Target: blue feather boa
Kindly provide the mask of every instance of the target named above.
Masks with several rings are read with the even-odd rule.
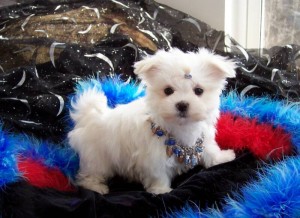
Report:
[[[198,217],[213,218],[226,218],[241,217],[245,218],[268,217],[274,218],[283,217],[300,217],[300,157],[293,157],[287,159],[284,161],[273,166],[266,167],[258,176],[260,179],[242,188],[241,194],[237,194],[232,198],[227,198],[222,211],[215,209],[209,209],[205,211],[200,211],[194,206],[188,206],[180,211],[168,215],[165,217],[179,217],[194,218]]]
[[[222,211],[215,209],[200,212],[190,207],[170,215],[170,217],[269,217],[278,217],[283,216],[296,217],[300,217],[300,159],[298,155],[297,157],[288,158],[280,163],[273,166],[266,167],[264,171],[260,173],[259,180],[241,189],[241,194],[236,194],[233,199],[227,199]],[[48,142],[42,141],[23,135],[14,135],[4,131],[0,123],[0,188],[9,183],[17,181],[22,176],[17,167],[18,155],[36,160],[44,160],[45,165],[51,167],[58,167],[66,175],[71,178],[75,175],[78,169],[78,157],[74,151],[66,144],[60,145],[54,145]],[[287,132],[291,134],[292,142],[299,154],[300,150],[300,112],[299,105],[280,101],[275,101],[267,98],[242,97],[233,92],[221,97],[221,111],[226,112],[230,112],[245,117],[255,119],[263,123],[270,123],[275,126],[280,126]],[[118,104],[125,104],[145,95],[145,91],[142,86],[132,82],[126,83],[121,82],[118,78],[114,78],[101,81],[94,79],[79,82],[76,88],[76,94],[78,95],[88,89],[94,88],[105,93],[108,98],[108,103],[110,107],[114,107]],[[73,97],[76,102],[76,96]]]
[[[3,126],[0,122],[0,188],[9,183],[11,183],[17,181],[20,176],[20,174],[17,167],[17,158],[15,154],[16,154],[16,147],[15,145],[19,142],[17,141],[16,141],[14,137],[9,137],[8,134],[3,131]]]

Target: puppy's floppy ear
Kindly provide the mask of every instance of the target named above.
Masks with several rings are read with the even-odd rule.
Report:
[[[226,78],[231,78],[235,77],[236,73],[235,69],[236,69],[237,66],[236,65],[234,62],[228,59],[222,58],[218,59],[211,62],[212,66],[211,66],[213,69],[216,76]]]
[[[149,55],[145,57],[144,58],[143,60],[139,61],[134,64],[134,73],[140,77],[142,79],[146,79],[146,80],[152,77],[155,73],[155,72],[159,71],[159,66],[161,66],[163,57],[166,53],[166,51],[162,50],[158,50],[155,55]]]
[[[235,62],[222,56],[214,54],[208,51],[209,50],[200,49],[199,52],[199,54],[203,61],[207,61],[205,62],[208,63],[209,71],[209,75],[212,76],[217,79],[218,78],[224,79],[227,78],[231,78],[235,77],[236,73],[235,69],[237,67]]]
[[[156,64],[155,57],[151,56],[147,56],[142,60],[139,61],[134,64],[134,73],[140,77],[145,77],[145,75],[151,73],[151,72],[156,70],[157,69]]]

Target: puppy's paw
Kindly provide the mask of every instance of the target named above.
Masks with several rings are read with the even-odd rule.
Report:
[[[83,179],[77,182],[79,184],[77,185],[83,186],[83,187],[99,193],[102,194],[107,194],[109,191],[109,189],[107,185],[98,181],[98,180],[93,178],[87,177],[89,178]]]
[[[103,195],[103,194],[107,194],[109,191],[109,189],[107,185],[103,184],[96,184],[98,185],[94,184],[96,185],[92,185],[88,187],[85,187],[91,190],[99,193]]]
[[[169,187],[165,186],[161,186],[161,187],[156,186],[154,187],[150,187],[147,189],[147,193],[148,192],[155,194],[162,194],[167,193],[173,190]]]
[[[219,154],[215,156],[214,160],[213,161],[213,166],[216,165],[228,162],[234,160],[236,156],[234,151],[230,149],[228,150],[221,150]]]
[[[206,159],[204,163],[205,167],[207,168],[220,164],[228,162],[234,160],[236,156],[233,150],[229,149],[230,150],[221,150],[216,154],[209,158],[204,158]]]

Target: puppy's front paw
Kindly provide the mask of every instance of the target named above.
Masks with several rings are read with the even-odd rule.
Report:
[[[233,150],[229,149],[230,150],[221,150],[216,154],[215,154],[211,157],[206,159],[204,164],[206,168],[207,168],[220,164],[228,162],[234,160],[236,156]]]
[[[159,187],[155,186],[157,187],[151,187],[147,189],[147,193],[148,192],[155,194],[162,194],[167,193],[173,190],[171,188],[166,186]]]
[[[236,156],[234,151],[230,149],[228,150],[221,150],[219,154],[215,156],[214,160],[213,161],[213,166],[216,165],[228,162],[234,160]]]
[[[108,186],[104,184],[98,184],[96,185],[92,185],[88,187],[85,188],[87,188],[94,191],[99,193],[103,195],[103,194],[107,194],[109,191]]]
[[[109,189],[107,185],[98,181],[97,179],[91,178],[86,178],[77,182],[79,186],[80,185],[83,186],[83,187],[99,193],[102,194],[107,194],[109,191]]]

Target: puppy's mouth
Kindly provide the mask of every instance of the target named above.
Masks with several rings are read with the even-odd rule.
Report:
[[[179,112],[177,116],[180,118],[188,118],[188,114],[185,112]]]
[[[164,114],[164,116],[163,117],[165,121],[170,122],[181,123],[179,124],[190,122],[195,122],[202,121],[206,119],[206,117],[198,113],[194,114],[192,114],[185,112],[178,112],[175,114]]]
[[[204,115],[200,113],[190,113],[184,112],[180,112],[178,113],[177,114],[177,120],[179,120],[181,122],[197,122],[202,121],[208,118]]]
[[[163,115],[164,120],[168,121],[169,122],[175,122],[175,123],[179,121],[181,122],[185,120],[188,120],[189,118],[188,113],[184,112],[179,112],[175,114],[164,114],[164,117]]]

